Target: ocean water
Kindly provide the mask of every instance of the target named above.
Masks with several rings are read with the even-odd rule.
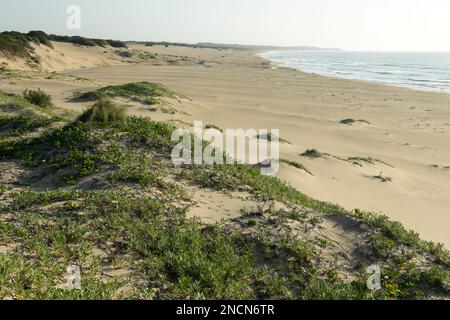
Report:
[[[450,53],[416,53],[410,52],[406,53],[380,52],[330,52],[326,51],[320,52],[298,51],[272,51],[261,54],[261,56],[273,61],[280,62],[282,66],[294,68],[309,73],[315,73],[320,75],[368,81],[412,88],[421,90],[445,92],[450,93]]]

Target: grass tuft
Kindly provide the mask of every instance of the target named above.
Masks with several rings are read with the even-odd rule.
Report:
[[[303,170],[311,175],[313,175],[305,166],[298,162],[288,160],[284,159],[279,160],[283,163],[285,163],[298,169]]]
[[[216,125],[210,124],[206,124],[205,127],[205,129],[212,129],[219,130],[217,131],[223,132],[223,129],[219,127]]]
[[[102,98],[79,117],[79,120],[86,123],[92,122],[103,123],[114,123],[123,122],[126,118],[126,110],[124,106],[118,105],[109,99]]]

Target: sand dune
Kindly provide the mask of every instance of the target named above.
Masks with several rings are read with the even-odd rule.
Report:
[[[39,68],[45,71],[61,71],[71,69],[89,68],[98,66],[119,64],[124,63],[124,60],[116,53],[117,49],[111,48],[89,47],[78,47],[70,43],[52,42],[53,49],[46,46],[32,45],[34,51],[34,55],[38,57],[40,61]],[[6,65],[8,68],[18,70],[29,70],[30,66],[26,60],[21,58],[13,58],[0,55],[0,64]]]
[[[282,158],[299,162],[311,171],[313,176],[284,163],[278,176],[303,192],[318,199],[338,203],[349,209],[357,208],[383,213],[420,233],[425,239],[441,242],[450,247],[450,234],[447,229],[450,224],[450,169],[446,169],[450,164],[450,95],[424,92],[356,81],[328,78],[275,67],[249,52],[171,47],[154,47],[132,46],[130,50],[158,54],[158,58],[147,61],[129,61],[117,56],[112,49],[79,48],[68,44],[57,44],[54,51],[40,52],[43,69],[51,71],[66,70],[65,74],[93,80],[88,82],[47,79],[35,75],[30,79],[1,80],[1,87],[16,93],[29,86],[38,86],[51,93],[59,105],[70,110],[81,111],[86,105],[67,101],[73,92],[101,86],[106,83],[125,83],[145,80],[161,83],[187,98],[175,106],[179,112],[173,116],[130,107],[130,112],[162,119],[190,123],[197,119],[224,128],[269,128],[280,129],[280,136],[293,144],[282,144]],[[311,159],[300,156],[307,148],[315,148],[325,155],[319,158]],[[351,125],[341,124],[342,119],[362,120]],[[355,157],[365,158],[370,157],[372,161],[350,160]],[[392,182],[383,182],[380,177],[391,177]]]

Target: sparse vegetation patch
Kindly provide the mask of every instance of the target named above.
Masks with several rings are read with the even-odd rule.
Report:
[[[260,175],[260,169],[245,165],[202,165],[175,167],[169,157],[174,143],[170,138],[175,127],[146,118],[114,116],[112,105],[102,98],[94,107],[75,121],[32,137],[22,137],[13,141],[0,141],[0,164],[17,165],[23,169],[0,189],[2,200],[0,208],[0,245],[10,251],[0,255],[0,298],[7,299],[414,299],[448,294],[449,254],[442,246],[422,241],[418,235],[386,217],[357,210],[349,212],[339,206],[310,198],[276,178]],[[212,225],[206,224],[196,218],[188,218],[188,211],[195,206],[192,190],[200,191],[204,188],[224,196],[239,191],[257,204],[257,209],[241,210],[240,216]],[[358,261],[349,251],[348,256],[335,254],[341,247],[317,234],[325,229],[324,220],[337,222],[341,218],[358,231],[357,251],[363,258]],[[380,265],[383,273],[383,289],[375,293],[367,290],[365,269],[367,261]],[[64,290],[63,276],[67,266],[74,264],[82,268],[82,290]],[[300,164],[286,162],[302,169]],[[20,180],[20,189],[14,184]],[[350,227],[345,235],[351,236]],[[57,183],[40,185],[49,181]]]
[[[223,129],[215,125],[210,124],[206,124],[205,127],[205,129],[213,129],[217,130],[221,132],[223,132]]]
[[[304,171],[310,174],[311,175],[313,175],[305,166],[298,162],[288,160],[284,159],[281,159],[280,161],[296,168]]]
[[[341,124],[350,125],[354,124],[358,122],[361,123],[369,124],[371,123],[366,120],[362,119],[357,120],[349,118],[350,119],[344,119],[340,121]]]
[[[359,157],[349,157],[347,160],[356,164],[360,164],[362,162],[371,164],[380,163],[388,166],[393,168],[394,166],[386,162],[379,159],[374,158],[370,157],[363,157],[357,156]]]
[[[130,83],[122,85],[107,86],[94,91],[76,94],[73,99],[77,101],[94,101],[104,97],[109,97],[111,98],[118,97],[134,99],[146,104],[151,105],[158,104],[161,97],[175,98],[176,94],[162,85],[148,82],[137,82],[135,83]]]
[[[372,178],[379,180],[384,183],[389,182],[393,182],[393,181],[392,177],[387,176],[383,176],[383,174],[381,171],[379,175],[372,176],[374,177]]]
[[[313,159],[320,158],[322,157],[322,153],[315,149],[309,149],[305,151],[305,152],[301,154],[301,156]]]
[[[271,142],[276,138],[278,138],[278,140],[280,143],[284,143],[291,144],[291,143],[284,139],[276,136],[271,133],[266,133],[268,134],[258,135],[257,134],[256,138],[262,140],[266,140],[270,142]]]
[[[22,135],[39,128],[47,127],[54,122],[61,120],[61,118],[55,116],[53,117],[46,116],[28,115],[22,115],[18,116],[0,116],[0,136],[18,136]]]

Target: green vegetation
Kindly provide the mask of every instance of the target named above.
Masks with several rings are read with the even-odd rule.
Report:
[[[432,169],[433,168],[445,170],[449,170],[450,168],[450,166],[442,166],[435,164],[431,165]]]
[[[47,127],[53,123],[62,119],[55,116],[51,117],[44,115],[40,116],[36,115],[20,115],[18,116],[0,116],[0,131],[0,136],[8,135],[9,136],[20,136],[25,134],[30,131],[43,127]]]
[[[363,162],[371,164],[380,163],[386,165],[390,167],[394,167],[394,166],[386,162],[379,159],[374,158],[370,157],[363,157],[357,156],[359,157],[350,157],[346,160],[356,164],[360,164],[360,162]]]
[[[153,105],[159,103],[159,98],[164,97],[175,98],[176,94],[165,87],[159,84],[147,82],[138,82],[134,83],[130,83],[122,85],[107,86],[94,91],[76,94],[73,99],[77,101],[94,101],[104,97],[114,97],[131,98],[146,104]]]
[[[126,110],[124,106],[118,105],[109,99],[105,98],[100,98],[100,100],[91,107],[80,116],[79,120],[83,122],[115,123],[120,122],[126,120]]]
[[[381,171],[379,175],[372,176],[374,177],[372,178],[379,180],[384,183],[388,182],[392,182],[393,181],[392,177],[387,176],[383,176],[383,174]]]
[[[35,42],[49,47],[53,49],[53,45],[51,44],[51,40],[47,34],[45,32],[41,31],[31,31],[26,35],[29,37]]]
[[[315,149],[309,149],[302,153],[301,156],[306,157],[313,159],[320,158],[322,157],[322,153]]]
[[[33,179],[21,179],[21,187],[2,181],[0,212],[0,245],[8,250],[0,256],[0,298],[27,299],[406,299],[428,297],[428,293],[443,295],[448,293],[449,254],[442,246],[422,241],[416,233],[406,230],[400,223],[391,221],[386,217],[357,210],[349,212],[339,206],[312,199],[274,177],[262,176],[259,169],[245,165],[211,165],[174,167],[169,156],[175,143],[170,140],[174,126],[144,118],[126,117],[108,100],[102,99],[76,120],[33,137],[0,141],[0,163],[20,165],[24,171],[17,179],[33,175]],[[245,191],[260,206],[256,212],[243,210],[241,217],[212,225],[188,217],[187,213],[194,204],[191,189],[205,187],[218,191]],[[323,220],[344,217],[348,223],[362,230],[357,245],[362,258],[349,281],[343,274],[350,271],[335,262],[344,257],[330,255],[326,250],[335,244],[324,239],[317,239],[316,228],[321,228]],[[366,288],[365,261],[381,265],[383,274],[383,290],[373,293]],[[65,290],[63,277],[68,264],[82,267],[82,290]],[[283,161],[288,164],[304,169],[299,163]]]
[[[273,133],[266,133],[268,134],[257,135],[256,138],[262,140],[268,140],[266,141],[271,142],[275,139],[278,138],[278,140],[280,143],[284,143],[291,144],[290,142],[282,138],[272,134]]]
[[[205,127],[205,129],[213,129],[217,130],[221,132],[223,132],[223,129],[215,125],[210,124],[206,124]]]
[[[8,32],[4,32],[0,33],[0,50],[6,54],[13,56],[18,56],[24,58],[30,58],[33,51],[31,43],[40,44],[52,47],[52,46],[48,39],[43,32],[36,31],[32,31],[27,34],[22,33],[13,31]]]
[[[424,277],[426,282],[431,283],[437,285],[444,288],[447,292],[450,292],[450,275],[448,271],[441,267],[436,265],[434,265],[425,273]]]
[[[117,48],[126,48],[128,47],[126,43],[122,41],[116,40],[106,40],[107,44],[112,47]]]
[[[303,170],[311,175],[313,175],[305,166],[298,162],[288,160],[284,159],[279,160],[283,163],[285,163],[298,169]]]
[[[380,229],[394,241],[398,243],[410,246],[416,246],[423,250],[432,253],[438,259],[446,263],[450,263],[450,255],[442,246],[427,242],[422,241],[417,233],[406,229],[402,224],[392,221],[386,216],[363,211],[358,209],[350,212],[337,205],[317,200],[305,195],[283,182],[275,178],[266,176],[261,176],[258,168],[249,168],[244,165],[236,165],[232,166],[226,165],[217,165],[206,170],[193,167],[190,177],[200,185],[220,190],[242,190],[243,186],[248,185],[255,189],[255,197],[260,200],[275,200],[303,206],[325,214],[348,216],[354,217],[367,224],[371,227]]]
[[[382,235],[373,235],[372,238],[373,249],[376,255],[383,257],[387,257],[391,251],[394,246],[394,241]]]
[[[105,47],[110,46],[116,48],[126,48],[127,46],[124,42],[115,40],[107,40],[87,38],[79,36],[67,36],[49,35],[48,37],[51,41],[60,42],[64,42],[85,46],[96,46]]]
[[[46,114],[52,117],[55,110],[52,108],[42,108],[39,106],[31,103],[27,100],[21,95],[9,94],[5,93],[0,90],[0,112],[9,112],[21,114]]]
[[[138,57],[143,60],[151,60],[156,59],[158,58],[158,54],[154,54],[149,52],[138,52]]]
[[[23,97],[29,102],[33,104],[42,108],[51,108],[53,105],[52,101],[51,96],[45,93],[45,92],[38,88],[39,89],[28,89],[23,92]]]
[[[0,79],[4,79],[19,80],[17,79],[23,80],[27,80],[31,79],[30,73],[29,75],[28,73],[18,70],[9,69],[6,67],[2,66],[0,66]],[[31,59],[28,61],[32,63]],[[13,83],[15,82],[10,81]]]
[[[129,58],[133,57],[133,53],[129,51],[116,51],[115,53],[120,56],[125,58]]]
[[[365,162],[371,164],[375,164],[375,162],[379,162],[379,160],[371,157],[361,157],[357,156],[359,157],[350,157],[347,159],[348,161],[357,162]]]
[[[362,119],[357,120],[349,118],[350,119],[344,119],[339,122],[342,124],[351,125],[356,123],[357,122],[368,124],[369,124],[371,123],[366,120]]]
[[[66,42],[78,45],[91,46],[98,46],[105,47],[110,46],[116,48],[126,48],[127,46],[124,42],[115,40],[107,40],[93,39],[76,36],[65,36],[49,35],[42,31],[31,31],[27,33],[23,33],[15,31],[0,32],[0,51],[8,55],[29,59],[30,62],[39,63],[36,57],[33,55],[34,51],[31,44],[44,45],[50,48],[53,48],[51,41],[62,42]]]

